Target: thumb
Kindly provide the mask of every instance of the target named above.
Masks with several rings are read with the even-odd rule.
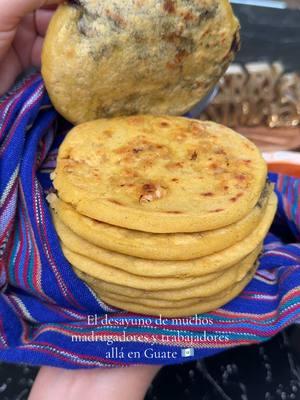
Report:
[[[62,0],[0,0],[0,31],[2,26],[5,22],[8,24],[14,22],[18,23],[20,19],[24,17],[27,14],[34,11],[39,8],[52,5],[58,4],[62,2]]]
[[[15,36],[18,25],[21,19],[26,15],[34,11],[39,8],[52,5],[57,4],[62,2],[62,0],[0,0],[0,61],[7,52]]]

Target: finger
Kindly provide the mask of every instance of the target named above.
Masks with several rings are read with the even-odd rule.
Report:
[[[11,87],[15,81],[15,77],[19,75],[20,74],[22,70],[22,66],[18,58],[15,53],[11,48],[6,55],[4,62],[0,63],[0,77],[1,75],[0,84],[0,96],[3,96]]]
[[[37,37],[34,42],[32,49],[31,56],[31,65],[35,67],[40,67],[41,65],[41,56],[44,39],[40,36],[37,36]]]
[[[45,36],[50,20],[53,14],[53,11],[48,9],[40,9],[36,11],[35,16],[35,22],[37,34],[41,36]]]
[[[0,18],[0,32],[1,30],[1,26],[8,24],[17,24],[21,18],[27,14],[36,10],[42,7],[49,6],[61,3],[63,0],[0,0],[0,7],[1,11]],[[14,28],[10,25],[10,29]]]
[[[39,400],[42,392],[43,394],[43,400],[57,399],[72,400],[80,400],[84,398],[91,400],[101,399],[118,400],[142,400],[153,378],[160,367],[156,366],[140,366],[136,367],[107,369],[79,370],[73,371],[56,368],[42,367],[36,379],[28,400]]]
[[[1,9],[0,18],[0,62],[6,54],[15,36],[18,25],[20,21],[24,16],[33,11],[43,6],[47,6],[60,3],[63,0],[0,0],[0,11]]]

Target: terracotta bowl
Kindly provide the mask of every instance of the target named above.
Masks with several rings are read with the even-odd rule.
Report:
[[[269,152],[263,153],[264,157],[268,164],[269,171],[272,172],[281,173],[300,178],[300,152],[279,151],[277,152]]]

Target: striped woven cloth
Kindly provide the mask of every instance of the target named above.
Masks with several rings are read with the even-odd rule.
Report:
[[[143,316],[112,309],[99,300],[87,286],[77,278],[62,253],[45,198],[47,194],[53,190],[49,176],[55,165],[57,149],[69,127],[55,112],[46,93],[40,75],[34,75],[29,78],[4,100],[0,106],[0,347],[0,360],[38,365],[50,365],[68,368],[84,368],[138,364],[171,364],[206,357],[234,346],[256,343],[266,340],[288,325],[300,320],[300,233],[299,180],[284,175],[270,175],[270,179],[275,183],[279,201],[279,206],[275,222],[266,240],[260,266],[254,278],[241,295],[222,308],[211,313],[183,318],[171,319]]]

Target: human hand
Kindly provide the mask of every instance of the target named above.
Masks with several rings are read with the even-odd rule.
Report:
[[[96,399],[115,400],[142,400],[150,383],[160,367],[156,366],[141,366],[136,367],[109,369],[77,370],[73,371],[58,368],[42,367],[39,371],[28,400],[52,399],[75,400],[85,398],[92,400]],[[56,4],[60,3],[64,0],[0,0],[0,95],[4,94],[13,84],[20,73],[27,68],[31,66],[39,67],[41,62],[41,52],[45,34]]]
[[[0,95],[3,95],[13,84],[20,73],[27,68],[31,66],[40,67],[42,45],[44,36],[51,17],[53,13],[53,6],[63,1],[61,0],[0,0]]]
[[[139,366],[124,368],[81,370],[66,370],[58,368],[42,367],[36,379],[28,400],[50,400],[54,399],[59,400],[80,400],[84,399],[95,400],[143,400],[149,385],[160,367],[158,366]]]

